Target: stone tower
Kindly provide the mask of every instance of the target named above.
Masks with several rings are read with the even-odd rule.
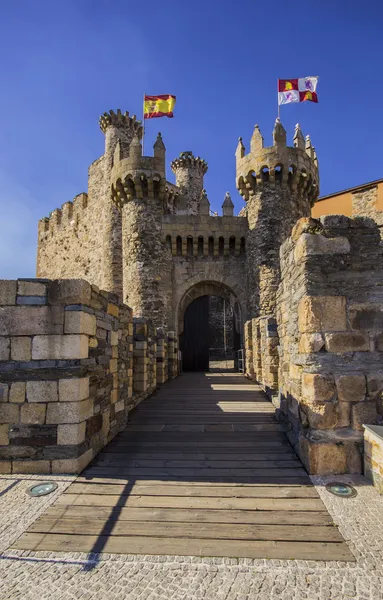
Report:
[[[176,185],[181,191],[186,207],[185,213],[192,215],[198,215],[200,212],[200,203],[204,184],[203,180],[208,168],[206,161],[198,157],[194,157],[193,152],[187,151],[180,154],[179,158],[175,159],[171,164],[171,168],[176,178]]]
[[[298,218],[310,216],[311,208],[318,196],[319,190],[318,164],[315,152],[308,135],[304,140],[299,124],[295,130],[293,147],[286,146],[286,132],[278,118],[273,131],[273,146],[265,148],[259,128],[256,124],[250,143],[250,152],[245,155],[245,148],[240,137],[236,152],[236,178],[237,188],[247,204],[246,209],[249,227],[246,242],[248,288],[248,304],[249,318],[275,315],[276,293],[280,280],[279,249],[284,240],[288,237]]]
[[[111,174],[111,183],[112,201],[120,212],[122,219],[122,241],[123,300],[130,306],[137,317],[150,315],[156,327],[167,326],[167,311],[170,303],[169,298],[171,291],[171,253],[161,237],[162,219],[164,213],[165,191],[165,148],[160,133],[154,145],[154,157],[142,156],[142,148],[139,132],[130,143],[129,155],[124,158],[122,145],[117,144],[114,154],[114,162]]]
[[[102,242],[103,248],[102,254],[103,258],[102,270],[103,276],[101,285],[104,290],[116,292],[122,297],[122,271],[121,267],[122,243],[121,215],[114,205],[110,196],[111,173],[113,168],[116,149],[119,148],[118,153],[121,158],[128,158],[131,143],[134,137],[142,138],[143,130],[141,122],[136,120],[136,116],[129,116],[128,112],[123,113],[118,109],[116,113],[112,110],[101,115],[99,121],[100,127],[105,136],[105,151],[103,160],[104,170],[104,210],[103,221],[105,225]]]

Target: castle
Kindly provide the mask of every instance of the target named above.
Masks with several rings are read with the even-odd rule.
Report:
[[[127,113],[109,111],[100,117],[100,127],[105,136],[105,153],[89,167],[88,193],[82,193],[40,221],[38,235],[37,281],[3,282],[0,292],[3,320],[0,336],[0,362],[7,399],[16,393],[22,411],[29,394],[48,389],[52,402],[34,418],[52,440],[71,436],[73,444],[52,456],[48,447],[32,451],[25,440],[31,435],[25,419],[10,405],[5,423],[20,422],[27,429],[23,438],[25,454],[0,447],[0,456],[16,464],[31,455],[34,461],[50,462],[50,471],[77,472],[125,425],[129,410],[167,379],[178,374],[178,346],[182,352],[186,369],[206,368],[206,297],[219,296],[232,307],[234,350],[246,350],[246,376],[259,382],[275,405],[295,449],[310,473],[362,472],[363,424],[375,424],[383,418],[383,333],[382,248],[379,227],[381,217],[378,182],[349,192],[349,216],[334,214],[326,199],[319,202],[318,160],[310,139],[296,126],[291,147],[287,143],[286,132],[278,118],[274,125],[272,146],[265,146],[259,127],[255,125],[248,153],[240,137],[235,154],[237,189],[247,204],[237,217],[229,194],[224,198],[222,216],[212,215],[203,180],[208,164],[188,150],[171,162],[176,184],[165,181],[165,145],[159,133],[151,156],[142,156],[142,124]],[[75,418],[58,410],[65,404],[80,412]],[[0,444],[9,444],[13,434],[0,430]],[[322,202],[327,205],[319,220],[311,216]],[[26,379],[35,381],[28,393]],[[26,406],[26,414],[38,407]],[[55,405],[56,393],[63,402]]]

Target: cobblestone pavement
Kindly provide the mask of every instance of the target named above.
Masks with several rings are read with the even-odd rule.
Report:
[[[115,555],[86,555],[78,553],[64,553],[17,551],[7,550],[20,535],[74,479],[70,476],[44,477],[23,475],[18,478],[3,474],[0,479],[0,600],[7,600],[102,600],[140,599],[145,600],[252,600],[259,599],[302,600],[342,600],[353,598],[364,600],[383,598],[383,499],[363,477],[339,476],[335,479],[352,483],[358,490],[358,497],[351,499],[341,499],[330,495],[323,487],[331,478],[312,478],[319,492],[333,518],[357,559],[355,563],[207,558],[189,557]],[[25,490],[35,481],[51,479],[59,482],[59,488],[55,493],[40,499],[27,497]]]

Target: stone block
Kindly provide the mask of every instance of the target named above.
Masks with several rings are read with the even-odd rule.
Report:
[[[10,357],[10,338],[6,337],[0,337],[0,361],[8,361]]]
[[[85,378],[61,379],[59,381],[59,398],[60,402],[69,402],[80,401],[89,398],[89,377],[83,377]]]
[[[58,381],[47,381],[28,381],[26,387],[26,393],[27,401],[31,403],[43,403],[58,402]]]
[[[373,303],[353,304],[349,306],[349,314],[350,324],[353,329],[359,329],[372,331],[377,330],[383,330],[383,302],[381,303]]]
[[[0,446],[4,446],[9,444],[9,425],[7,424],[0,424]]]
[[[300,380],[302,375],[302,367],[300,366],[294,365],[296,364],[291,363],[289,369],[289,374],[290,378],[297,380]]]
[[[20,337],[11,337],[11,359],[17,361],[30,361],[32,357],[31,346],[31,337],[22,336]]]
[[[30,424],[41,425],[45,423],[46,409],[46,404],[32,404],[26,403],[21,406],[20,412],[20,417],[21,423],[26,424]]]
[[[367,375],[367,389],[368,395],[370,399],[374,399],[382,396],[383,392],[383,372],[379,372],[379,373]]]
[[[378,351],[383,351],[383,332],[382,332],[378,334],[376,338],[376,347]]]
[[[80,444],[85,440],[86,422],[84,421],[79,423],[73,424],[59,424],[57,430],[57,445],[76,445]]]
[[[12,473],[19,474],[51,474],[51,464],[49,460],[34,460],[30,461],[26,460],[14,460],[12,467]]]
[[[38,282],[28,281],[18,281],[18,285],[17,294],[20,296],[35,296],[40,297],[46,295],[46,285]]]
[[[0,306],[12,305],[16,304],[17,281],[11,280],[0,280]]]
[[[0,423],[5,424],[17,424],[19,421],[19,405],[10,403],[6,403],[0,403]]]
[[[9,460],[0,460],[0,474],[10,474],[12,471],[12,462]]]
[[[346,254],[350,252],[350,245],[349,240],[345,237],[328,238],[322,235],[318,234],[303,233],[299,238],[294,249],[294,260],[296,264],[298,263],[307,256],[315,255],[336,254]]]
[[[309,233],[314,231],[312,230],[317,230],[322,231],[323,229],[318,221],[310,217],[303,217],[298,220],[294,226],[291,233],[291,237],[294,242],[298,240],[303,233]]]
[[[116,346],[117,345],[119,340],[118,331],[111,331],[109,334],[109,339],[110,343],[112,346]]]
[[[119,308],[117,305],[110,303],[108,303],[107,309],[107,313],[117,318],[119,317]]]
[[[85,335],[74,335],[69,334],[65,335],[47,335],[34,336],[32,344],[32,357],[34,360],[38,359],[42,360],[47,359],[79,359],[88,357],[88,337]]]
[[[323,403],[319,403],[301,404],[300,409],[301,419],[306,420],[309,427],[313,429],[319,429],[321,430],[332,429],[336,427],[338,421],[338,417],[335,405],[331,402],[327,402]]]
[[[121,400],[115,404],[115,413],[119,412],[123,410],[124,410],[124,400]]]
[[[48,404],[46,422],[48,424],[62,424],[79,423],[91,417],[93,409],[93,403],[88,399],[78,402],[61,402]]]
[[[8,402],[9,396],[9,388],[8,384],[0,383],[0,402]]]
[[[302,373],[302,395],[307,401],[316,403],[323,402],[329,402],[334,398],[335,392],[335,385],[333,379],[330,375],[313,373]]]
[[[9,400],[10,402],[15,403],[21,404],[25,402],[26,394],[26,383],[24,382],[15,382],[10,384]]]
[[[364,375],[360,374],[348,374],[346,375],[342,375],[335,378],[336,385],[338,396],[338,400],[342,402],[357,402],[364,401],[366,396],[366,379]]]
[[[299,353],[311,353],[318,352],[324,347],[325,343],[322,333],[305,333],[301,335],[299,343]]]
[[[60,280],[52,282],[49,288],[48,300],[51,305],[74,304],[79,304],[90,305],[91,301],[91,293],[92,295],[91,285],[85,281],[76,279],[71,280]]]
[[[375,401],[368,401],[364,402],[358,403],[352,406],[352,425],[354,429],[359,430],[363,430],[363,425],[369,425],[377,423],[377,410]]]
[[[346,312],[346,298],[342,296],[306,296],[301,299],[298,308],[298,324],[300,333],[312,333],[330,331],[341,331],[347,329]]]
[[[44,305],[46,304],[46,300],[45,296],[19,296],[18,295],[16,304],[19,305]]]
[[[111,359],[109,362],[109,369],[111,373],[116,373],[118,369],[118,363],[117,359]]]
[[[1,310],[0,329],[0,335],[18,336],[59,334],[63,332],[64,315],[64,311],[63,307],[36,306],[6,306]]]
[[[72,459],[62,459],[52,460],[52,474],[78,474],[82,472],[85,467],[89,464],[93,457],[93,451],[91,448],[79,457]]]
[[[347,473],[347,463],[346,450],[343,445],[338,445],[334,442],[322,443],[318,443],[312,442],[305,438],[301,438],[299,445],[299,455],[309,473],[315,475],[329,475]]]
[[[66,311],[65,314],[64,332],[71,334],[84,334],[92,336],[96,335],[96,316],[83,311]]]
[[[370,350],[370,341],[367,333],[352,331],[344,331],[346,332],[332,333],[325,333],[325,347],[328,352],[341,353],[361,351],[365,352]]]
[[[348,402],[338,402],[336,407],[337,417],[337,427],[339,428],[346,427],[350,427],[351,421],[351,404]]]

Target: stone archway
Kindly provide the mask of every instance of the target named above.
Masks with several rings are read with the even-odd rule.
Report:
[[[184,361],[186,370],[209,370],[209,351],[208,338],[212,328],[209,324],[208,311],[211,316],[208,299],[214,297],[223,299],[231,308],[231,329],[232,337],[230,353],[226,354],[226,344],[223,358],[229,356],[230,360],[235,360],[234,352],[242,347],[243,333],[243,312],[241,304],[236,294],[227,284],[218,281],[201,281],[189,288],[180,299],[177,309],[177,329],[179,337],[179,346],[183,351]],[[211,360],[215,360],[210,353]]]

